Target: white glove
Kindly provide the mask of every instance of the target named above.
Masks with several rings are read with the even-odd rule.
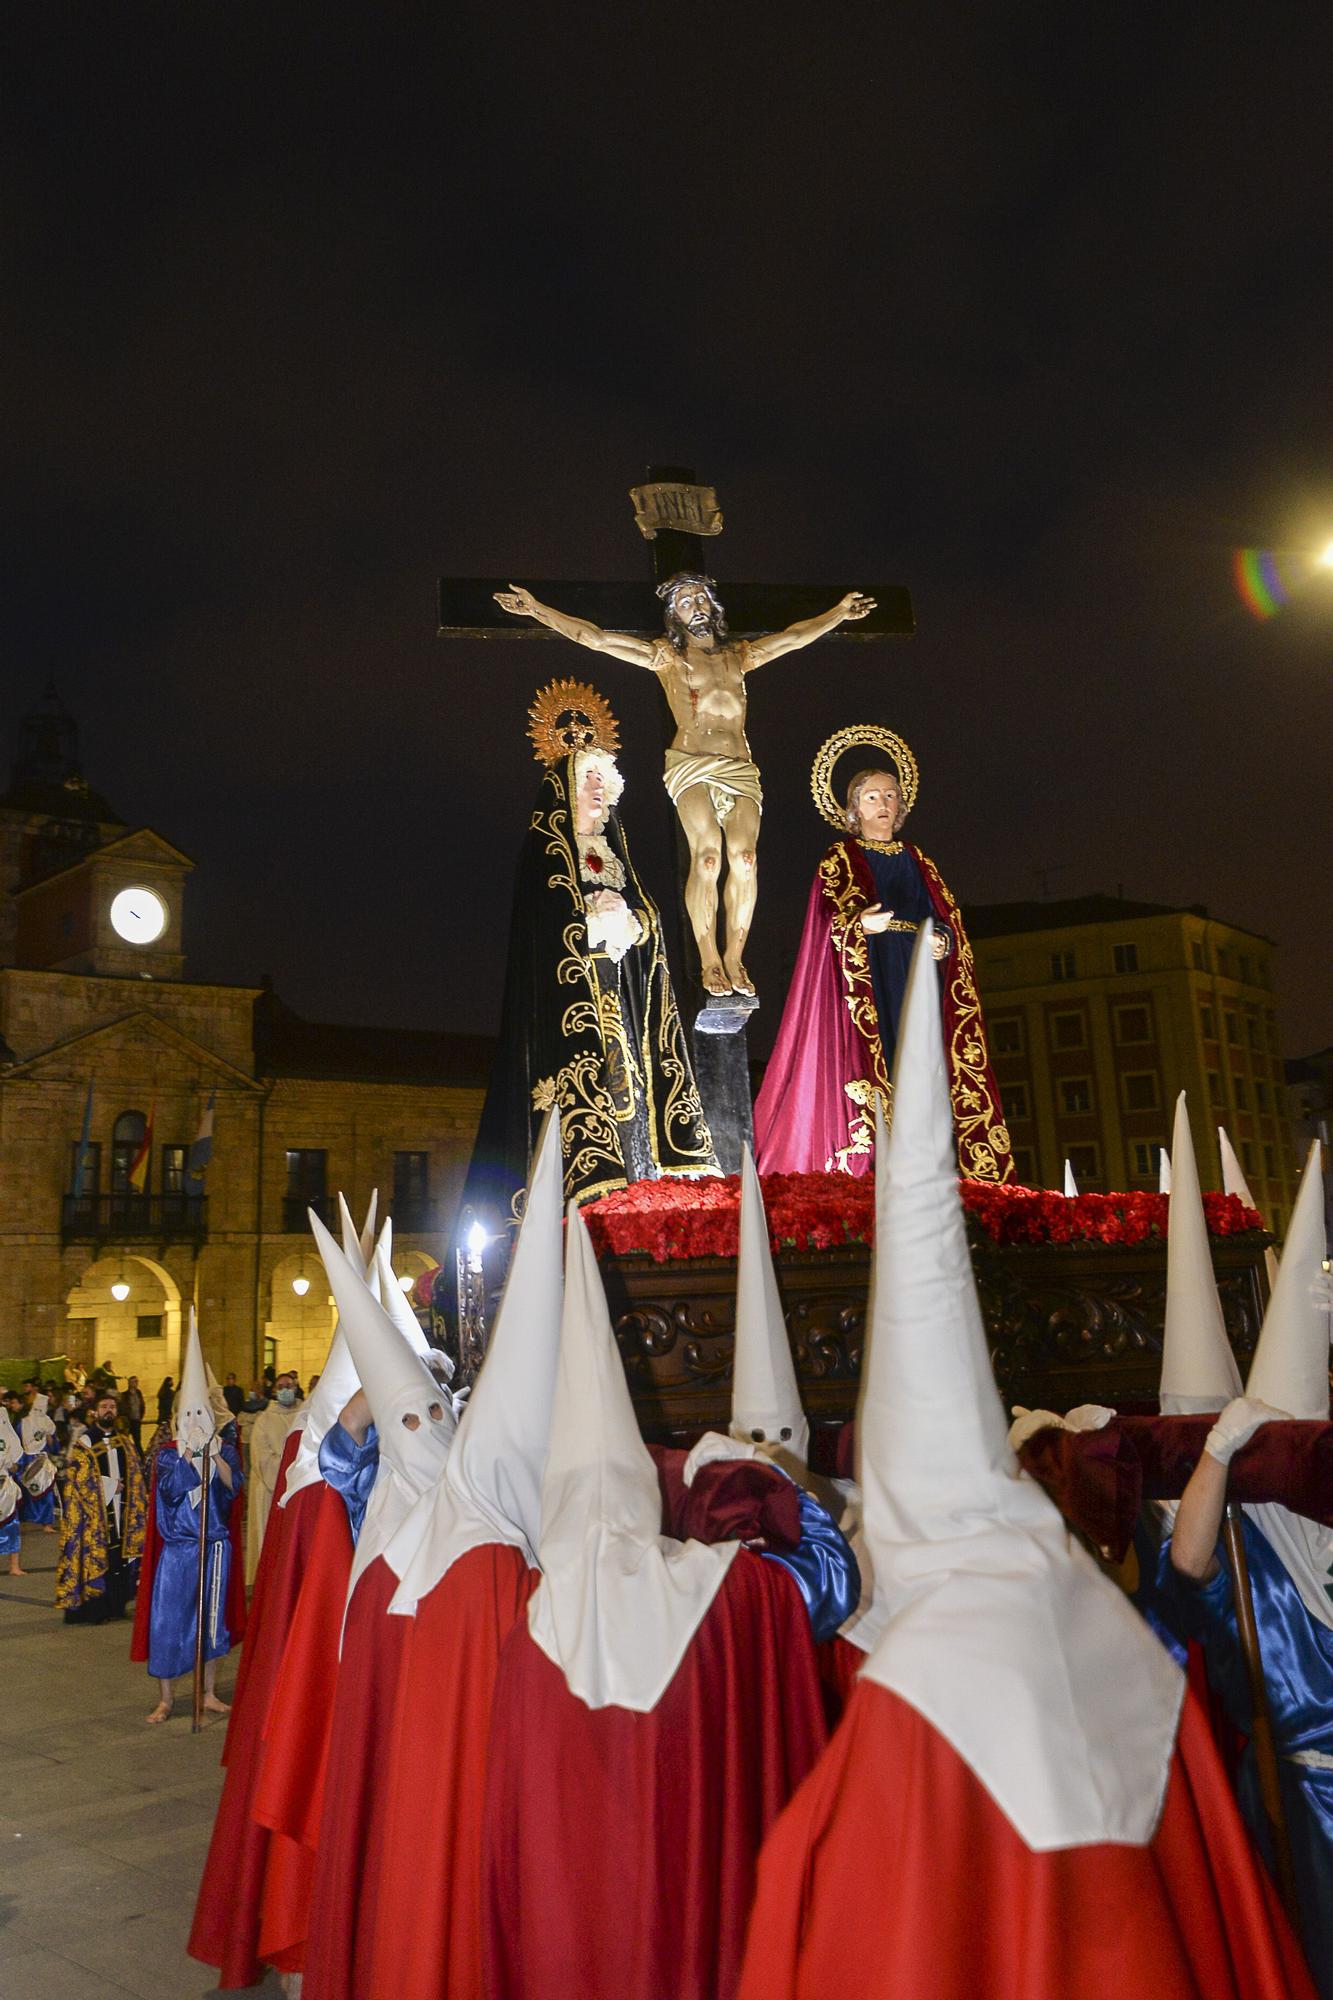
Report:
[[[1228,1465],[1236,1452],[1248,1443],[1262,1425],[1271,1420],[1287,1420],[1287,1413],[1276,1409],[1261,1401],[1239,1397],[1226,1406],[1205,1441],[1204,1450],[1220,1464]]]
[[[1025,1443],[1046,1428],[1067,1428],[1065,1421],[1055,1413],[1047,1410],[1032,1410],[1024,1406],[1012,1406],[1012,1412],[1016,1420],[1011,1427],[1008,1436],[1009,1447],[1017,1455]]]
[[[1065,1429],[1076,1432],[1092,1432],[1104,1428],[1118,1413],[1112,1408],[1095,1404],[1078,1405],[1067,1412],[1063,1421]]]
[[[687,1488],[691,1486],[698,1471],[707,1464],[715,1461],[755,1459],[758,1455],[758,1448],[752,1443],[748,1444],[721,1433],[710,1431],[703,1435],[689,1453],[682,1469],[682,1479]]]

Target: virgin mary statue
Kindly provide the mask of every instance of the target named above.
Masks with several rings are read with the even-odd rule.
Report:
[[[658,912],[635,870],[618,809],[623,782],[614,758],[619,739],[614,718],[598,690],[565,680],[540,691],[532,707],[530,732],[544,771],[520,856],[515,889],[499,1041],[463,1198],[491,1234],[514,1222],[544,1110],[558,1106],[565,1198],[583,1202],[643,1179],[718,1172],[670,981]]]
[[[945,1046],[961,1173],[967,1178],[1002,1182],[1012,1174],[1011,1148],[990,1060],[971,950],[958,906],[931,859],[898,836],[919,789],[917,764],[905,741],[886,729],[868,725],[841,730],[822,746],[812,771],[815,804],[842,835],[821,858],[811,890],[799,955],[771,1060],[754,1107],[756,1158],[760,1173],[832,1171],[863,1175],[873,1167],[875,1099],[891,1122],[893,1061],[899,1019],[915,938],[922,920],[933,918]],[[878,753],[851,778],[840,806],[832,790],[833,765],[853,746]]]

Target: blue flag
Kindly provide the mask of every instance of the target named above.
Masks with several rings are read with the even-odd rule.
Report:
[[[192,1194],[202,1193],[204,1181],[204,1172],[211,1158],[216,1090],[210,1095],[194,1139],[190,1146],[187,1160],[186,1183],[187,1191]]]
[[[82,1199],[87,1191],[88,1170],[91,1162],[91,1145],[90,1141],[93,1100],[93,1086],[90,1080],[87,1092],[81,1133],[75,1155],[71,1192],[74,1199]]]

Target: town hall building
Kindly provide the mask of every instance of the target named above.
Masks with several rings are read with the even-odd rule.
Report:
[[[252,1380],[268,1360],[297,1370],[303,1381],[321,1367],[333,1324],[332,1301],[308,1230],[307,1206],[333,1220],[340,1189],[360,1216],[373,1188],[394,1217],[394,1266],[405,1286],[444,1259],[483,1096],[492,1045],[485,1038],[305,1022],[284,1005],[268,981],[245,987],[190,981],[186,955],[189,858],[156,830],[126,821],[83,777],[74,721],[51,689],[22,723],[8,788],[0,797],[0,1354],[46,1365],[63,1356],[86,1366],[104,1362],[152,1391],[167,1373],[179,1379],[183,1314],[194,1302],[206,1353],[217,1371]],[[190,1146],[211,1123],[211,1148],[202,1175],[190,1171]]]

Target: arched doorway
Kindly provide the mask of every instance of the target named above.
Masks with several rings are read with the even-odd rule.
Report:
[[[181,1357],[182,1301],[178,1283],[166,1267],[142,1253],[114,1251],[101,1256],[85,1270],[66,1296],[66,1315],[69,1326],[68,1352],[84,1366],[107,1364],[122,1386],[130,1375],[136,1375],[147,1400],[167,1373],[179,1381]]]
[[[319,1253],[312,1249],[282,1257],[271,1274],[269,1316],[265,1328],[265,1354],[279,1370],[294,1369],[303,1387],[323,1368],[337,1315]]]

